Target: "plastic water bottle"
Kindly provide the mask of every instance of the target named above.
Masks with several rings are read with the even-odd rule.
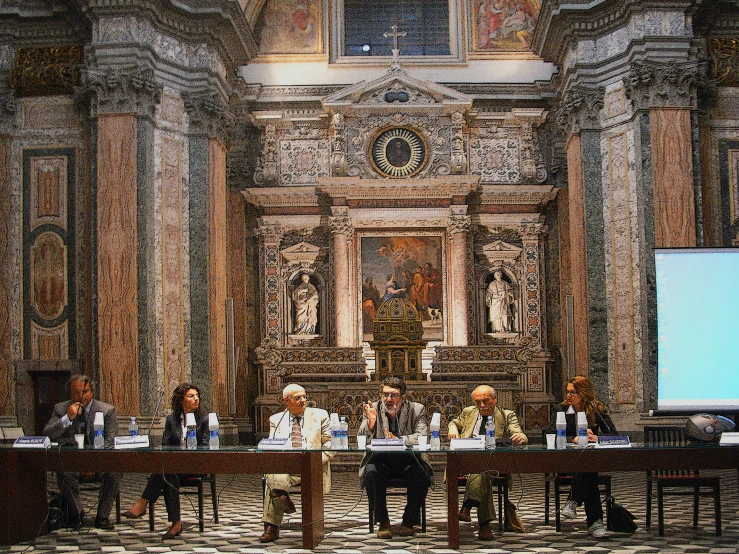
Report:
[[[486,449],[496,449],[495,426],[495,422],[493,416],[488,416],[487,419],[486,426],[485,424],[486,436],[485,445]]]
[[[219,433],[219,422],[216,413],[209,413],[209,430],[210,434],[209,441],[209,450],[219,450],[220,446]]]
[[[587,423],[586,412],[578,412],[577,417],[578,444],[578,448],[586,448],[588,443]]]
[[[196,427],[195,418],[193,413],[187,413],[186,416],[186,448],[189,450],[194,450],[197,448],[197,444]]]
[[[343,443],[341,436],[340,423],[339,418],[337,413],[331,413],[330,416],[331,443],[331,448],[334,450],[338,450],[342,449]]]
[[[435,412],[432,416],[430,427],[430,435],[429,446],[430,450],[440,450],[440,414]]]
[[[567,449],[566,424],[566,418],[564,412],[557,412],[556,428],[557,432],[555,445],[556,449]]]
[[[96,412],[94,420],[94,441],[93,443],[94,449],[102,449],[104,446],[104,417],[102,412]]]
[[[348,434],[348,424],[343,416],[340,419],[339,431],[340,435],[340,448],[343,450],[348,450],[349,445]]]
[[[129,436],[138,436],[138,424],[135,416],[131,416],[128,429]]]

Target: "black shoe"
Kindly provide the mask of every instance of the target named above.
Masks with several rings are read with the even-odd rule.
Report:
[[[115,529],[115,525],[107,518],[96,518],[94,522],[94,527],[100,529],[107,530],[111,530]]]

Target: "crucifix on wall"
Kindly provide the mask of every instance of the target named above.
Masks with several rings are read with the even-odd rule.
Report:
[[[393,38],[393,45],[392,52],[393,56],[392,61],[392,68],[396,68],[400,67],[399,60],[399,55],[398,38],[403,38],[407,36],[407,31],[399,32],[397,29],[397,25],[391,25],[392,32],[386,32],[382,34],[384,38]]]

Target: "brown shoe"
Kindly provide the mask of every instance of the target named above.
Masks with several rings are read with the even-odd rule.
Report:
[[[401,524],[398,533],[399,536],[406,537],[414,536],[415,534],[415,530],[413,526],[408,526],[404,524]]]
[[[471,517],[470,508],[465,506],[463,506],[460,511],[459,514],[459,521],[467,522],[471,522]]]
[[[284,507],[284,513],[288,514],[292,514],[296,512],[296,508],[293,502],[290,497],[286,494],[279,497],[279,500],[283,503]]]
[[[379,523],[379,527],[377,533],[378,538],[383,539],[391,539],[392,537],[390,522],[389,521],[385,522]]]
[[[493,541],[493,534],[489,525],[489,523],[480,523],[479,528],[478,539],[482,541]]]
[[[279,538],[279,529],[277,526],[266,523],[264,525],[264,532],[259,538],[259,542],[264,543],[273,542]]]

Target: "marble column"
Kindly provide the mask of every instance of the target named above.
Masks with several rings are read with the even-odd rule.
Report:
[[[351,306],[350,279],[350,266],[351,260],[349,246],[352,240],[353,230],[347,207],[332,207],[332,216],[328,219],[332,235],[333,270],[334,278],[334,324],[336,339],[335,347],[355,347],[355,332],[356,324],[352,317],[353,311]]]
[[[450,238],[450,252],[449,259],[451,282],[451,292],[448,302],[450,308],[452,327],[450,346],[467,346],[469,332],[468,309],[470,300],[468,282],[470,271],[468,264],[468,247],[471,218],[466,214],[467,206],[453,206],[448,225],[448,230]]]

